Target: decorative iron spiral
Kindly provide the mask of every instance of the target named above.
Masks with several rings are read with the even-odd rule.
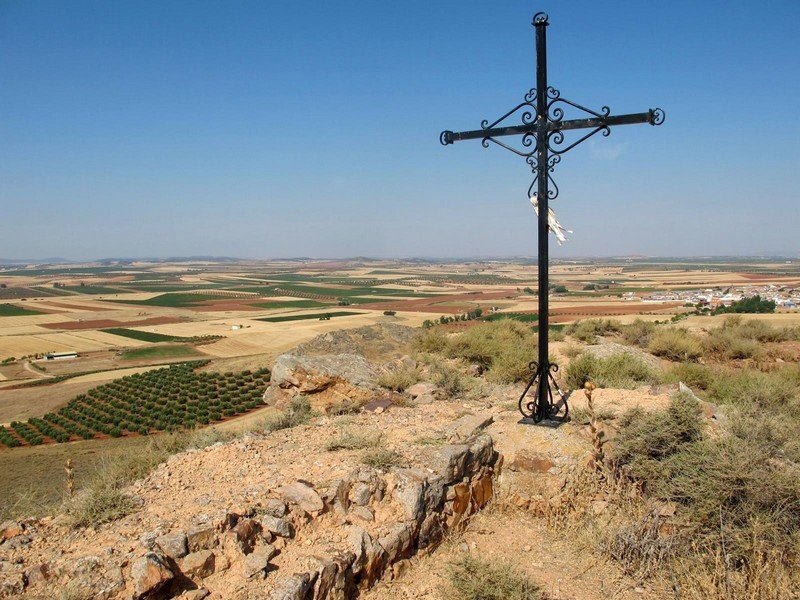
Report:
[[[661,125],[665,120],[665,112],[660,108],[656,108],[654,109],[650,109],[650,116],[649,121],[651,125],[656,126]]]

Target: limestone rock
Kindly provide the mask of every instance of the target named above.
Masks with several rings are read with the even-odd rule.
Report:
[[[464,476],[465,464],[469,450],[469,446],[465,445],[448,445],[440,447],[433,456],[429,464],[434,473],[444,479],[446,483],[451,483],[459,480]]]
[[[312,576],[308,573],[301,573],[286,578],[280,581],[273,590],[270,596],[270,600],[305,600],[313,584]]]
[[[212,548],[217,545],[216,531],[212,525],[201,525],[191,529],[187,533],[187,544],[189,552],[198,552],[198,551]]]
[[[158,554],[151,552],[133,562],[131,569],[131,579],[133,583],[134,598],[138,600],[153,597],[174,579],[174,574],[167,564],[166,560]]]
[[[263,574],[268,565],[270,560],[278,553],[273,545],[267,545],[259,547],[245,557],[244,564],[244,573],[245,577],[250,578]]]
[[[474,415],[465,415],[455,421],[445,428],[445,435],[452,441],[461,441],[466,440],[477,433],[481,431],[493,423],[493,416],[488,413]]]
[[[271,515],[264,515],[260,521],[263,529],[275,535],[287,538],[290,538],[294,536],[294,530],[292,524],[284,518],[277,518]]]
[[[318,493],[312,487],[302,482],[298,481],[296,482],[282,486],[279,490],[285,501],[296,504],[302,509],[310,513],[322,511],[324,507],[324,503]]]
[[[335,354],[319,356],[300,356],[293,354],[284,354],[277,357],[271,375],[271,384],[284,389],[294,388],[301,393],[316,393],[326,389],[338,381],[346,381],[353,385],[373,389],[377,388],[375,382],[379,374],[377,369],[362,356],[351,354]]]
[[[275,499],[271,498],[266,500],[264,504],[264,511],[267,514],[277,518],[280,518],[286,515],[287,511],[287,507],[285,503],[279,499]]]
[[[424,395],[429,395],[434,396],[438,389],[437,386],[430,382],[420,382],[411,386],[404,391],[413,398],[417,398]]]
[[[157,545],[165,555],[173,559],[178,559],[188,555],[187,535],[182,532],[165,534],[155,539]]]
[[[181,564],[181,571],[187,576],[191,578],[204,578],[212,574],[215,568],[215,554],[209,550],[201,550],[189,554],[182,559]]]

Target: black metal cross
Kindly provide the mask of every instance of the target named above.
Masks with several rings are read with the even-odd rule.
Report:
[[[548,336],[549,330],[549,240],[548,235],[549,201],[558,197],[558,188],[550,174],[561,160],[561,155],[597,133],[608,136],[611,126],[644,123],[659,125],[664,122],[665,112],[658,108],[639,113],[611,116],[609,108],[604,106],[597,112],[562,97],[558,90],[547,85],[546,29],[550,21],[546,13],[538,12],[533,19],[536,35],[536,86],[524,96],[524,101],[492,123],[484,119],[479,130],[459,132],[443,131],[440,135],[440,142],[444,145],[467,139],[481,139],[485,148],[492,142],[525,158],[535,175],[527,195],[538,203],[538,317],[539,333],[538,360],[530,363],[532,375],[519,400],[519,409],[523,416],[523,422],[539,422],[545,419],[558,420],[566,418],[568,411],[567,394],[558,387],[554,376],[559,367],[549,360]],[[572,143],[565,142],[564,131],[590,129],[590,131]],[[564,120],[564,109],[578,109],[590,117]],[[515,148],[497,139],[501,137],[521,135],[521,148]],[[520,112],[521,125],[501,125],[505,120]],[[559,402],[553,402],[553,386],[559,395]],[[532,400],[526,398],[533,387]]]

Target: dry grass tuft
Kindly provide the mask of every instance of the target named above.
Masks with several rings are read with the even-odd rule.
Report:
[[[404,457],[395,451],[382,447],[378,447],[367,451],[362,455],[361,462],[366,465],[380,470],[387,471],[391,468],[406,464]]]
[[[653,354],[674,361],[693,361],[703,355],[703,344],[700,338],[684,329],[671,327],[661,329],[651,334],[647,346],[648,351]]]
[[[505,561],[490,560],[478,558],[467,555],[450,564],[448,570],[448,584],[443,591],[443,596],[449,600],[538,600],[542,599],[542,593],[538,585],[531,581],[522,571]]]
[[[595,383],[600,387],[623,388],[632,389],[645,384],[657,383],[658,377],[654,370],[650,367],[640,358],[628,353],[622,353],[603,358],[596,358],[593,354],[585,353],[572,360],[566,368],[566,382],[573,389],[582,388],[586,382],[591,381]]]
[[[422,380],[422,372],[415,366],[400,366],[402,367],[382,373],[377,380],[377,384],[382,387],[398,392],[402,392],[416,383]]]
[[[294,427],[308,422],[313,415],[308,397],[303,396],[297,396],[291,400],[289,406],[282,411],[267,417],[263,422],[262,428],[266,431],[271,432],[283,429]]]
[[[356,431],[346,426],[341,428],[337,436],[326,443],[325,449],[329,451],[343,450],[357,450],[369,448],[374,448],[380,445],[382,438],[381,432],[376,430],[362,430]]]

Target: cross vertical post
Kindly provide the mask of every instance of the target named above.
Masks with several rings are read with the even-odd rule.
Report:
[[[612,116],[607,105],[596,111],[562,97],[560,91],[548,84],[546,36],[549,19],[547,13],[539,12],[534,15],[532,24],[535,29],[536,61],[536,87],[528,91],[521,102],[492,123],[484,119],[479,130],[456,132],[446,130],[440,133],[440,144],[447,145],[467,139],[481,139],[481,144],[487,149],[492,142],[524,158],[534,173],[534,179],[528,190],[528,197],[538,212],[538,323],[539,327],[538,360],[530,363],[530,379],[519,399],[519,409],[523,416],[522,422],[538,423],[544,420],[564,420],[568,414],[567,394],[560,389],[555,378],[559,366],[549,361],[549,232],[556,222],[549,205],[559,194],[558,187],[550,174],[561,160],[561,155],[598,133],[607,136],[611,133],[610,126],[646,123],[656,126],[664,123],[665,115],[661,108],[650,109],[646,112]],[[591,130],[572,143],[566,142],[564,132],[584,129]],[[521,147],[515,147],[497,138],[521,135]],[[565,110],[581,110],[581,118],[564,120]],[[513,115],[517,115],[521,123],[514,125],[501,125]],[[558,402],[553,403],[553,387],[559,396]],[[530,391],[533,399],[527,398]]]
[[[537,172],[538,189],[537,194],[539,207],[538,222],[538,322],[539,326],[538,347],[538,364],[534,366],[538,372],[538,398],[545,398],[549,401],[551,396],[548,379],[549,367],[549,269],[548,188],[547,165],[548,159],[547,136],[547,76],[546,31],[549,21],[545,18],[534,18],[536,49],[536,76],[537,102],[536,106]],[[533,416],[537,422],[548,416],[545,412],[547,402],[538,402]]]

